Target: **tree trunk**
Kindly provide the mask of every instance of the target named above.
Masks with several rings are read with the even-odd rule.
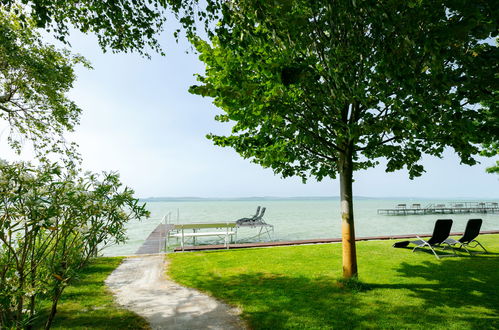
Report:
[[[354,224],[353,207],[352,182],[353,180],[353,165],[351,148],[347,148],[346,152],[340,154],[339,170],[340,180],[340,195],[341,203],[342,225],[342,239],[343,261],[343,274],[344,278],[348,278],[357,277],[358,274],[357,267]]]
[[[53,290],[55,290],[55,294],[52,298],[52,305],[51,310],[46,322],[45,326],[45,330],[46,330],[50,329],[57,311],[58,300],[59,300],[61,295],[63,291],[63,288],[58,287]]]

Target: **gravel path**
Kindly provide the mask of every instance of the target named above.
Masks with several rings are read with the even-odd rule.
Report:
[[[239,317],[239,311],[215,300],[215,299],[192,289],[181,286],[165,277],[166,262],[164,255],[153,255],[151,256],[131,257],[124,260],[122,264],[106,279],[106,284],[114,294],[118,303],[128,309],[133,311],[147,319],[153,329],[246,329],[245,325]]]

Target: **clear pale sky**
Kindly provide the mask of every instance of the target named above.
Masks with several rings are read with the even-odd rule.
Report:
[[[298,178],[285,179],[275,176],[270,169],[264,169],[243,159],[234,150],[215,146],[204,137],[208,133],[226,133],[231,128],[212,119],[218,111],[211,103],[211,99],[189,94],[187,88],[195,82],[194,73],[203,73],[203,65],[193,53],[184,53],[190,47],[185,43],[176,44],[170,34],[164,33],[162,40],[167,52],[165,58],[155,54],[150,61],[134,54],[115,54],[102,52],[93,36],[73,33],[71,39],[73,50],[85,56],[93,64],[94,70],[77,68],[78,79],[69,95],[83,110],[81,124],[69,138],[79,143],[84,160],[84,168],[94,171],[118,171],[123,182],[134,189],[138,197],[183,196],[217,197],[282,196],[328,196],[339,195],[339,180],[326,180],[320,183],[312,179],[304,185]],[[443,159],[425,157],[423,163],[427,171],[422,177],[410,181],[405,170],[386,174],[383,166],[355,173],[354,195],[374,197],[427,197],[447,199],[454,198],[499,198],[499,176],[485,173],[485,168],[493,164],[493,159],[481,158],[482,163],[473,167],[459,164],[459,160],[452,150],[446,150]],[[2,146],[2,155],[7,153]]]

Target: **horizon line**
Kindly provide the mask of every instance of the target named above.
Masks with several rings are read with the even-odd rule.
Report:
[[[299,195],[295,196],[257,196],[219,197],[184,196],[162,196],[158,197],[154,196],[146,197],[139,197],[138,200],[189,200],[237,200],[260,199],[339,199],[340,195],[330,195],[326,196],[322,195],[312,195],[308,196]],[[463,200],[467,199],[474,200],[497,200],[499,197],[473,197],[469,196],[461,197],[453,196],[455,197],[432,197],[410,196],[376,196],[378,197],[358,195],[352,198],[373,199],[406,199],[439,200]]]

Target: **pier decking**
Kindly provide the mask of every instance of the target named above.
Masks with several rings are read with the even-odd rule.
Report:
[[[475,213],[479,214],[490,213],[499,213],[499,203],[495,202],[451,202],[443,204],[430,204],[422,208],[420,204],[398,204],[395,208],[389,209],[378,209],[376,213],[387,215],[415,215],[438,214],[452,214]]]
[[[144,254],[156,254],[165,252],[166,242],[166,238],[167,234],[173,227],[173,225],[167,224],[159,224],[147,238],[141,247],[137,251],[135,254],[139,255]]]

